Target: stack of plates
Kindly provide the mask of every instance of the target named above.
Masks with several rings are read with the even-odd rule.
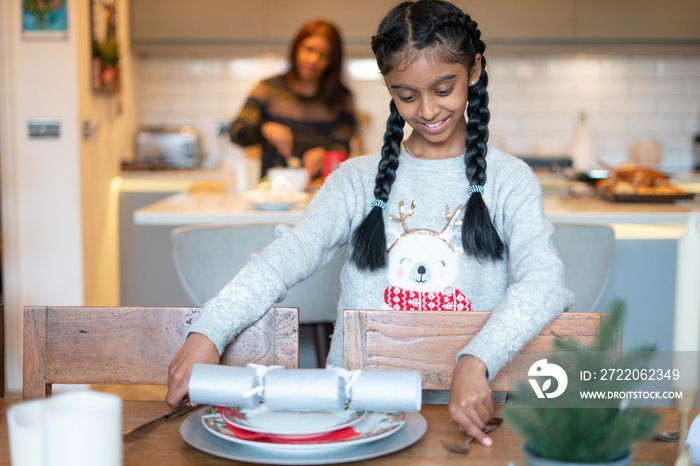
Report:
[[[184,440],[195,448],[216,456],[242,461],[273,464],[325,464],[355,461],[384,455],[406,448],[420,439],[426,431],[427,423],[419,413],[395,412],[391,413],[359,412],[348,408],[341,411],[273,411],[261,403],[254,408],[243,408],[207,407],[192,413],[181,425],[181,434]]]

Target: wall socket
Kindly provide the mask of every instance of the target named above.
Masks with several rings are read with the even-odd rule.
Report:
[[[60,137],[60,118],[43,118],[28,118],[28,136],[31,138]]]
[[[84,140],[89,140],[94,141],[99,139],[99,135],[100,123],[98,119],[93,118],[91,119],[86,119],[82,121],[82,135]]]

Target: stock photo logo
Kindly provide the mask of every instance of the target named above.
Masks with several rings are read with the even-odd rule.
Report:
[[[565,390],[568,384],[568,377],[565,371],[559,365],[547,362],[547,359],[541,359],[532,364],[528,372],[528,377],[535,377],[535,379],[529,378],[528,380],[538,398],[555,398],[561,395]],[[550,391],[552,387],[552,379],[556,379],[556,386],[554,390]],[[546,378],[541,387],[536,379]]]

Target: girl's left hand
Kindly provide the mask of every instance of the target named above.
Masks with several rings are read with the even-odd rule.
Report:
[[[461,357],[454,370],[450,390],[448,409],[451,418],[459,425],[459,429],[467,434],[472,436],[483,445],[489,446],[494,442],[482,431],[489,419],[494,408],[492,403],[491,390],[488,384],[486,365],[479,359],[469,354]]]

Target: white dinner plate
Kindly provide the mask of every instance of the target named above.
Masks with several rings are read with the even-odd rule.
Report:
[[[222,415],[224,421],[238,428],[253,432],[288,437],[307,436],[335,431],[355,424],[363,418],[365,413],[348,409],[332,411],[328,410],[306,411],[278,410],[271,410],[262,402],[252,408],[244,408],[238,407],[224,408]]]
[[[258,210],[287,210],[291,209],[297,204],[309,200],[309,194],[302,192],[270,191],[271,190],[254,190],[244,192],[240,194],[241,199],[250,202]]]
[[[427,422],[420,413],[406,413],[405,426],[395,434],[379,440],[358,445],[349,448],[345,446],[327,450],[294,452],[286,451],[279,452],[246,445],[229,442],[209,433],[201,421],[205,407],[190,414],[182,423],[180,427],[180,432],[182,439],[191,446],[206,453],[227,459],[253,463],[284,465],[297,465],[304,464],[313,465],[334,464],[357,461],[386,455],[407,448],[422,438],[427,429]]]
[[[313,441],[302,439],[285,439],[286,443],[277,443],[259,440],[250,440],[237,437],[229,428],[219,413],[216,407],[209,407],[203,412],[201,421],[207,431],[227,441],[251,446],[261,449],[286,452],[304,452],[328,450],[340,447],[353,446],[378,440],[392,435],[398,432],[405,424],[405,413],[401,412],[395,413],[386,413],[368,412],[363,419],[351,428],[358,434],[333,440]]]

